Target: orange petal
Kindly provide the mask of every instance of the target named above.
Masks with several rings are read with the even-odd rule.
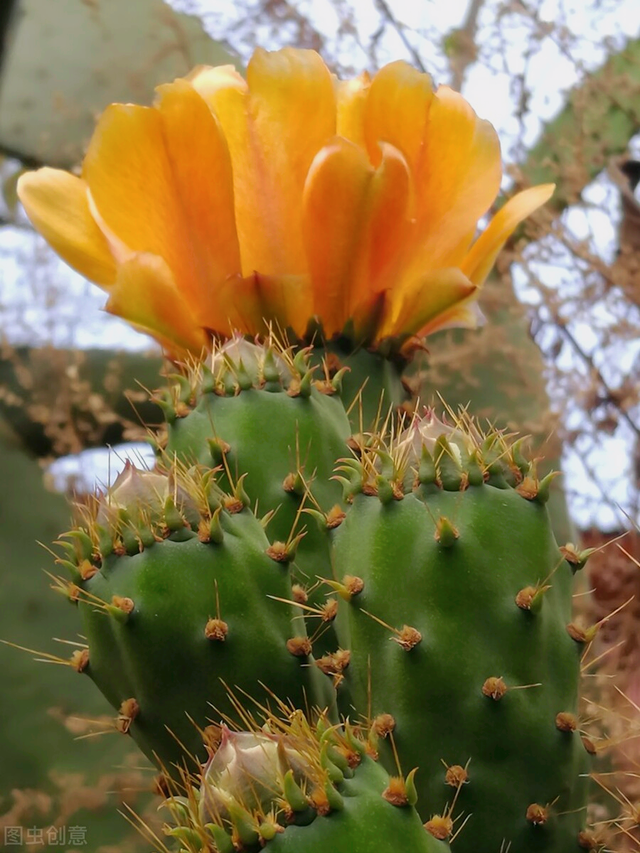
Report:
[[[315,297],[315,311],[322,318],[325,334],[342,330],[348,318],[356,318],[356,325],[361,328],[368,324],[367,314],[376,310],[378,294],[396,285],[402,263],[404,247],[411,224],[409,220],[412,186],[406,161],[398,150],[386,143],[381,144],[382,160],[374,172],[363,150],[340,136],[314,160],[305,191],[304,229],[308,257]]]
[[[376,165],[380,159],[379,142],[388,142],[401,151],[412,170],[416,169],[423,146],[426,125],[433,97],[432,83],[429,76],[419,72],[403,61],[396,61],[385,66],[375,75],[371,83],[366,103],[364,121],[366,142],[371,161]]]
[[[493,218],[489,225],[472,246],[461,265],[464,271],[472,281],[478,285],[483,284],[504,244],[519,224],[536,210],[550,199],[555,189],[555,184],[543,184],[520,192],[506,203]]]
[[[381,143],[382,159],[372,178],[368,189],[365,207],[361,221],[360,246],[354,246],[354,253],[358,256],[348,294],[348,310],[350,315],[357,313],[357,307],[371,303],[372,296],[398,285],[404,258],[404,248],[411,235],[412,225],[410,221],[413,187],[407,164],[401,153],[390,144]]]
[[[162,114],[154,108],[114,104],[107,108],[100,119],[85,158],[83,170],[96,210],[106,229],[133,251],[158,255],[166,261],[183,296],[193,302],[197,301],[201,289],[192,257],[192,249],[182,203],[177,193],[172,169],[164,139]]]
[[[179,79],[172,84],[159,87],[158,108],[163,120],[164,139],[172,169],[174,185],[180,206],[175,215],[183,217],[198,270],[199,280],[203,282],[202,302],[197,306],[203,325],[216,329],[222,320],[216,310],[216,292],[228,278],[240,274],[240,255],[235,220],[232,171],[228,148],[220,127],[206,103],[190,84]]]
[[[245,81],[243,86],[233,84],[208,87],[196,78],[193,85],[202,92],[222,128],[231,155],[234,195],[235,217],[241,256],[241,274],[248,277],[258,268],[266,268],[269,264],[269,240],[264,222],[268,212],[263,209],[266,199],[260,179],[262,158],[261,151],[254,138],[249,117],[249,98]]]
[[[260,171],[259,196],[247,199],[248,203],[262,206],[262,233],[269,242],[267,249],[268,267],[256,264],[254,269],[267,274],[299,274],[306,270],[306,262],[300,225],[302,205],[302,193],[309,169],[316,154],[335,133],[336,107],[333,81],[329,71],[317,52],[287,48],[276,52],[256,50],[247,68],[247,79],[251,95],[251,110],[252,128],[260,147],[262,162],[257,165]]]
[[[247,76],[252,102],[254,126],[277,189],[296,204],[296,213],[300,208],[300,196],[312,161],[319,149],[335,134],[336,120],[336,103],[333,80],[327,67],[315,51],[286,48],[275,52],[256,50],[247,68]]]
[[[131,105],[113,104],[104,111],[95,130],[84,161],[83,173],[98,211],[108,229],[133,250],[161,254],[173,246],[181,233],[171,172],[162,132],[162,117],[156,109]]]
[[[184,79],[189,82],[204,99],[214,108],[217,93],[230,88],[246,92],[247,86],[246,82],[233,65],[217,66],[215,67],[200,65],[194,68]]]
[[[158,339],[162,345],[172,352],[184,350],[200,354],[207,342],[206,337],[179,291],[168,267],[162,258],[146,253],[137,253],[119,267],[117,280],[111,291],[106,310],[125,319],[141,330]]]
[[[418,337],[425,337],[439,331],[454,328],[474,329],[483,324],[486,320],[477,303],[477,289],[466,299],[449,310],[435,317],[416,333]]]
[[[480,120],[462,96],[447,87],[439,87],[430,109],[424,149],[416,177],[417,209],[417,233],[425,235],[420,246],[418,263],[422,269],[457,265],[462,237],[474,232],[477,222],[488,210],[499,191],[502,171],[499,140],[493,127],[486,121]]]
[[[163,89],[158,109],[114,104],[103,113],[85,158],[84,172],[96,210],[105,227],[133,251],[155,254],[165,260],[183,297],[189,301],[202,326],[216,327],[223,320],[217,311],[214,290],[227,277],[240,272],[237,244],[234,238],[230,167],[225,155],[225,145],[214,117],[201,97],[184,80]]]
[[[236,327],[246,333],[263,335],[272,328],[277,334],[291,328],[300,337],[305,333],[309,320],[313,315],[313,305],[311,289],[306,275],[292,276],[265,276],[257,272],[239,282],[233,293],[235,312],[237,318]]]
[[[33,172],[29,172],[21,176],[18,182],[18,196],[35,228],[41,233],[63,260],[88,279],[104,287],[112,284],[116,276],[116,265],[105,239],[90,213],[85,181],[71,174],[53,168],[43,168]]]
[[[374,175],[365,152],[353,143],[338,137],[318,154],[311,167],[304,192],[303,230],[314,299],[315,312],[322,320],[325,333],[329,335],[341,331],[349,316],[350,287],[357,269],[359,243],[367,212],[366,206],[369,186]]]
[[[371,82],[368,73],[365,72],[353,80],[343,81],[338,81],[336,89],[337,113],[336,134],[355,143],[361,147],[366,149],[366,144],[364,128],[364,120],[368,94]]]
[[[305,273],[306,265],[300,222],[303,186],[311,163],[318,150],[335,134],[335,92],[330,73],[318,54],[313,51],[288,49],[269,53],[259,48],[254,54],[247,69],[249,94],[232,82],[206,95],[225,132],[232,158],[236,207],[236,218],[241,247],[243,275],[247,276],[256,271],[265,275],[284,275]],[[200,86],[199,77],[194,84]]]
[[[465,300],[477,293],[477,287],[457,268],[446,268],[427,273],[413,284],[410,293],[391,294],[389,315],[381,326],[380,337],[400,335],[415,335],[422,330],[435,327],[438,319]]]

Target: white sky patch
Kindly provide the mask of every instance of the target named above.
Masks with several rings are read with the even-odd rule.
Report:
[[[131,461],[138,468],[147,470],[153,468],[156,460],[151,446],[143,443],[126,443],[110,449],[98,448],[88,449],[79,454],[58,458],[47,468],[55,489],[65,492],[88,493],[97,488],[103,490],[112,485],[127,461]]]
[[[72,270],[54,254],[43,238],[31,231],[7,226],[0,228],[0,313],[3,333],[12,344],[37,346],[47,344],[65,348],[77,347],[81,349],[93,347],[142,351],[157,346],[149,337],[136,331],[128,324],[102,310],[108,298],[105,293]],[[26,223],[26,217],[20,216],[20,224]]]

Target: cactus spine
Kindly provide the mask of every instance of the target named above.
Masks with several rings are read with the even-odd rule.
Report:
[[[312,726],[298,710],[281,719],[271,716],[263,727],[235,733],[224,726],[219,730],[219,742],[201,773],[198,786],[184,786],[187,796],[175,795],[165,802],[173,823],[168,830],[189,853],[204,850],[231,853],[235,851],[281,853],[333,851],[337,853],[395,853],[399,850],[411,850],[417,853],[446,853],[450,847],[424,826],[415,808],[416,798],[413,775],[390,777],[366,751],[367,744],[351,726],[329,726],[323,716]]]

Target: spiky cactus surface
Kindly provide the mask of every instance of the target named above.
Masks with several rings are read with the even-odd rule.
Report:
[[[395,853],[401,849],[418,853],[447,853],[449,846],[424,827],[415,807],[417,798],[412,775],[390,777],[367,752],[367,745],[350,726],[330,726],[324,716],[311,726],[301,712],[292,712],[280,719],[270,714],[264,726],[237,733],[222,726],[218,745],[200,774],[198,786],[185,786],[186,796],[172,796],[165,803],[176,825],[167,830],[191,853],[206,850],[228,853],[265,850],[271,853],[323,853],[328,850],[334,853]]]
[[[578,720],[579,661],[584,639],[571,624],[573,568],[558,549],[544,505],[549,497],[549,480],[539,481],[517,444],[511,445],[498,435],[483,436],[462,424],[447,428],[428,415],[397,440],[390,454],[381,447],[363,451],[362,458],[346,463],[345,489],[353,501],[341,526],[332,533],[335,577],[349,576],[342,597],[349,614],[349,666],[340,671],[338,701],[345,715],[353,706],[373,719],[374,733],[393,734],[393,748],[377,737],[390,768],[396,757],[419,766],[416,782],[423,803],[442,815],[452,797],[450,786],[463,777],[456,806],[468,822],[455,845],[459,851],[499,850],[503,840],[515,850],[560,853],[578,848],[578,834],[584,827],[585,777],[589,774],[591,743],[580,736]]]
[[[238,686],[253,695],[261,691],[260,683],[299,706],[331,704],[330,690],[315,667],[309,665],[311,646],[306,635],[296,636],[293,607],[285,603],[292,598],[289,564],[293,558],[296,543],[270,542],[261,523],[240,495],[221,493],[212,477],[199,471],[174,470],[172,480],[162,474],[136,472],[129,467],[114,490],[109,504],[99,503],[87,519],[86,528],[71,533],[69,566],[76,584],[70,591],[81,611],[89,651],[77,664],[87,671],[119,713],[118,729],[131,734],[149,757],[169,767],[203,751],[201,730],[209,718],[230,713],[226,685]],[[136,495],[138,512],[132,510],[132,494]]]
[[[432,841],[407,841],[408,847],[392,839],[400,820],[412,839],[407,818],[392,817],[371,793],[387,773],[417,769],[409,778],[419,797],[417,809],[433,839],[452,839],[460,851],[567,853],[589,849],[585,813],[592,742],[582,736],[577,706],[581,650],[591,635],[571,622],[572,577],[583,561],[578,551],[557,548],[545,506],[552,478],[539,479],[521,447],[494,430],[485,435],[465,416],[448,426],[427,412],[404,429],[392,416],[386,419],[392,438],[371,430],[354,435],[341,396],[340,374],[310,368],[310,353],[289,354],[235,340],[214,355],[207,366],[191,366],[160,398],[168,414],[168,431],[155,472],[124,471],[112,489],[84,508],[80,525],[67,536],[65,563],[73,578],[67,592],[81,609],[89,648],[76,654],[77,669],[90,675],[118,711],[116,728],[133,736],[144,751],[175,778],[181,765],[193,772],[212,744],[211,731],[222,718],[242,729],[248,696],[308,712],[318,707],[333,724],[349,717],[379,764],[365,760],[353,779],[344,780],[342,816],[266,836],[255,825],[245,837],[237,825],[226,842],[217,830],[206,841],[214,851],[249,850],[262,843],[281,852],[420,849]],[[177,833],[185,850],[196,842],[191,830]],[[375,827],[390,846],[374,846]],[[371,814],[364,832],[360,814]]]
[[[234,339],[221,348],[208,365],[197,364],[189,377],[181,377],[161,398],[169,423],[165,455],[188,465],[199,464],[220,469],[217,480],[222,487],[231,492],[240,483],[249,503],[263,516],[270,514],[268,533],[277,541],[285,542],[304,526],[301,515],[308,490],[313,487],[314,498],[324,507],[331,507],[341,500],[340,486],[332,478],[335,462],[344,453],[345,443],[352,431],[339,394],[342,371],[330,378],[322,365],[310,366],[308,353],[302,349],[294,358],[289,352],[277,354],[272,347],[260,347],[240,339]],[[314,527],[308,527],[297,551],[298,583],[313,586],[317,576],[326,572],[329,561],[327,544]]]

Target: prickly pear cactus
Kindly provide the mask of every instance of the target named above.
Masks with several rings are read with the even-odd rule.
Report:
[[[75,653],[77,669],[90,675],[118,712],[116,728],[133,736],[148,756],[167,769],[200,760],[212,727],[221,717],[243,725],[243,703],[230,696],[282,696],[292,709],[320,708],[351,719],[368,732],[368,748],[392,774],[398,762],[419,768],[411,780],[420,796],[419,812],[434,839],[455,839],[460,851],[513,849],[557,853],[580,850],[592,743],[579,732],[578,693],[581,647],[590,638],[571,621],[572,576],[582,557],[555,544],[545,506],[552,478],[539,479],[520,447],[496,431],[483,436],[466,416],[449,427],[428,412],[387,442],[383,434],[365,433],[351,437],[338,377],[317,379],[306,352],[291,355],[235,339],[215,353],[207,366],[195,365],[159,399],[168,416],[168,435],[154,472],[140,472],[128,465],[111,490],[84,507],[80,525],[67,536],[65,565],[73,578],[67,592],[81,610],[88,647]],[[293,833],[261,837],[254,824],[241,849],[263,842],[287,852]],[[360,774],[351,802],[365,803],[369,785],[383,773],[379,766]],[[256,422],[269,425],[269,453]]]
[[[66,536],[67,559],[62,561],[72,574],[67,594],[80,608],[88,646],[75,654],[78,671],[88,673],[119,713],[115,726],[122,732],[131,734],[149,758],[167,767],[202,753],[202,732],[211,718],[235,714],[227,692],[233,686],[257,696],[266,689],[288,697],[296,707],[331,705],[330,691],[314,665],[307,634],[297,635],[289,563],[293,560],[296,542],[274,543],[267,536],[259,518],[252,511],[241,488],[228,495],[218,487],[213,471],[175,467],[170,475],[126,468],[110,493],[85,510],[83,523]]]
[[[415,786],[447,836],[464,820],[455,848],[463,853],[481,850],[562,853],[581,849],[579,835],[585,824],[586,781],[594,745],[581,736],[577,713],[580,657],[586,637],[572,622],[572,579],[578,558],[573,552],[560,553],[544,506],[549,494],[549,478],[539,481],[517,442],[511,446],[500,434],[481,435],[471,426],[444,427],[429,414],[398,438],[389,452],[378,446],[343,464],[345,490],[352,503],[342,524],[332,532],[334,575],[329,584],[340,592],[350,623],[341,649],[319,661],[337,684],[340,708],[348,714],[355,708],[371,720],[373,740],[390,769],[396,758],[419,766]]]
[[[392,774],[398,762],[419,768],[411,780],[419,795],[418,810],[431,835],[440,841],[454,837],[460,851],[512,849],[558,853],[584,849],[586,787],[594,744],[580,733],[578,694],[581,650],[591,635],[571,622],[572,578],[584,559],[576,550],[557,548],[545,506],[552,478],[538,479],[519,442],[511,443],[499,432],[483,435],[466,417],[446,426],[429,411],[388,443],[377,433],[323,444],[323,438],[339,421],[340,395],[323,393],[310,382],[311,370],[295,376],[281,356],[249,346],[243,357],[226,352],[222,371],[200,372],[195,396],[191,379],[177,385],[190,392],[173,398],[169,440],[155,472],[138,472],[130,465],[109,492],[85,508],[82,524],[68,535],[66,565],[73,578],[67,592],[81,609],[88,648],[76,654],[78,670],[89,674],[118,711],[116,728],[132,735],[148,755],[167,768],[201,756],[213,724],[222,717],[242,726],[245,711],[236,694],[283,696],[290,708],[336,710],[368,732],[367,748]],[[249,469],[238,478],[252,427],[248,414],[261,393],[280,413],[281,443],[290,449],[300,423],[308,401],[316,422],[307,442],[316,468],[306,482],[288,521],[293,526],[286,540],[269,538],[272,515],[289,497],[278,462],[245,459]],[[307,573],[320,554],[323,571],[311,588],[302,585],[297,565],[307,529],[293,532],[303,515],[321,546],[299,559]],[[240,850],[263,842],[287,852],[286,835],[261,836],[253,825]],[[370,781],[384,772],[378,767],[360,775],[365,789],[354,788],[362,804]],[[318,477],[317,468],[330,468],[332,454],[339,473],[330,480]],[[330,488],[340,482],[344,493],[341,506]],[[266,520],[254,512],[265,497]]]
[[[349,727],[328,726],[325,719],[311,727],[300,711],[281,720],[272,717],[261,729],[236,732],[222,726],[219,744],[202,771],[199,788],[187,786],[188,797],[174,795],[166,803],[175,825],[167,827],[167,833],[177,838],[185,850],[196,852],[204,849],[224,853],[265,850],[269,853],[323,853],[330,850],[336,853],[396,853],[401,850],[419,853],[445,853],[450,847],[426,830],[415,808],[416,796],[412,775],[391,777],[366,753],[364,741]]]
[[[342,456],[351,428],[339,395],[341,374],[330,377],[309,365],[309,354],[302,349],[295,357],[285,351],[277,354],[272,347],[261,347],[236,338],[224,345],[213,357],[209,365],[199,364],[189,377],[181,377],[159,402],[164,406],[168,422],[166,454],[188,464],[198,463],[211,467],[220,467],[220,482],[229,487],[240,480],[250,502],[262,514],[273,513],[268,528],[269,534],[279,541],[287,541],[294,530],[303,528],[305,500],[312,485],[315,499],[323,507],[329,508],[341,500],[340,486],[331,479],[336,460]],[[329,560],[326,544],[311,524],[300,544],[296,561],[301,585],[313,584],[317,576],[325,573]]]
[[[167,437],[162,455],[189,465],[196,463],[218,468],[217,483],[229,491],[241,489],[246,501],[264,518],[270,540],[285,544],[291,555],[283,559],[289,566],[290,596],[302,607],[296,633],[318,637],[320,654],[335,646],[336,639],[332,624],[335,614],[335,599],[327,598],[317,579],[326,575],[331,566],[330,544],[308,514],[321,510],[341,518],[341,488],[332,475],[337,460],[343,455],[352,429],[342,400],[341,383],[349,368],[332,365],[305,348],[295,354],[272,345],[260,346],[235,337],[218,349],[207,364],[196,364],[187,376],[175,376],[174,383],[158,399],[167,416]]]

